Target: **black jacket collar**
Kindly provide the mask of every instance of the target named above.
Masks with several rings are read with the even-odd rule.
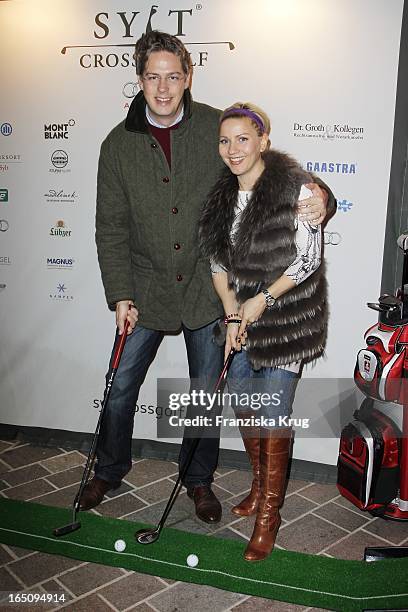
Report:
[[[125,122],[125,129],[132,132],[148,133],[148,124],[145,111],[146,105],[146,101],[142,90],[136,96],[131,104]],[[183,99],[184,111],[182,122],[186,121],[191,117],[192,109],[192,99],[190,90],[187,88],[184,93]]]

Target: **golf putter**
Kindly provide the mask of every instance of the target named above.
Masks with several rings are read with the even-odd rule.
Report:
[[[155,528],[151,529],[142,529],[137,531],[135,535],[136,540],[141,544],[149,544],[154,543],[158,539],[168,517],[181,489],[184,478],[190,466],[199,443],[202,438],[199,437],[194,439],[191,445],[183,467],[179,473],[178,477],[159,522]],[[233,347],[224,363],[223,367],[216,382],[213,393],[217,393],[225,381],[229,369],[236,351]]]
[[[81,523],[77,519],[77,515],[80,510],[80,502],[82,494],[91,474],[96,456],[96,452],[99,433],[106,407],[109,400],[111,390],[119,364],[123,351],[127,336],[129,323],[126,319],[124,330],[116,344],[109,378],[105,389],[103,402],[89,452],[79,488],[73,502],[72,517],[72,522],[66,525],[53,530],[53,536],[60,537],[76,531],[81,527]]]

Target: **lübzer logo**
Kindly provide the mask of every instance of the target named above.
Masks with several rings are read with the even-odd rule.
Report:
[[[49,189],[44,195],[46,202],[55,203],[74,203],[78,197],[77,191],[67,192],[61,188],[61,190]]]
[[[56,301],[66,302],[71,301],[75,298],[72,297],[74,296],[69,294],[68,289],[63,283],[59,283],[56,288],[57,289],[49,294],[49,298]]]
[[[72,258],[63,258],[47,257],[47,269],[72,269],[74,265],[74,261],[76,261]]]
[[[11,265],[11,260],[9,256],[0,256],[0,265]]]
[[[342,238],[339,232],[332,232],[324,231],[324,243],[325,245],[329,245],[336,246],[340,244],[342,240]]]
[[[55,226],[50,228],[50,235],[56,237],[67,237],[71,236],[71,230],[68,230],[64,221],[62,220],[58,220]]]
[[[356,174],[356,164],[348,162],[329,162],[311,161],[307,161],[305,165],[306,165],[306,170],[310,172],[325,173],[350,174]]]
[[[66,123],[56,123],[44,124],[44,135],[45,139],[68,139],[69,135],[69,127],[75,126],[75,120],[71,119]]]
[[[50,172],[55,173],[61,173],[70,172],[70,169],[66,168],[69,160],[67,152],[63,150],[57,150],[52,153],[51,157],[51,161],[54,167],[55,168],[50,168]]]
[[[8,221],[4,219],[0,219],[0,232],[5,232],[9,229],[9,225]]]
[[[298,122],[293,122],[293,136],[297,137],[318,138],[327,140],[344,139],[363,140],[364,131],[364,127],[357,127],[338,123],[325,125],[321,123],[318,124],[307,122],[303,124]]]
[[[102,12],[95,14],[93,36],[98,41],[104,40],[103,44],[82,44],[66,45],[60,50],[64,56],[68,50],[77,49],[87,50],[79,56],[79,66],[86,69],[93,68],[111,68],[135,66],[134,56],[134,44],[143,32],[147,33],[157,27],[153,18],[157,13],[161,13],[160,18],[168,17],[170,23],[159,27],[181,38],[186,36],[185,32],[187,25],[196,14],[203,9],[203,4],[197,3],[194,8],[179,9],[175,10],[160,9],[158,4],[151,5],[149,12],[141,11],[118,11],[114,13]],[[205,66],[208,59],[209,52],[202,48],[208,45],[216,45],[227,46],[230,51],[236,48],[233,42],[224,40],[203,42],[187,41],[185,46],[194,45],[191,55],[193,66]],[[128,42],[108,44],[105,42],[112,30],[118,39],[128,39]],[[106,47],[119,48],[129,48],[128,52],[117,52],[106,50]],[[97,52],[88,52],[89,48],[97,49]]]

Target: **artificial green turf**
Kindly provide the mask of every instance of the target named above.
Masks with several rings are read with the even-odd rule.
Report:
[[[267,560],[255,563],[245,562],[242,557],[244,545],[238,541],[226,540],[170,529],[164,529],[159,540],[154,544],[142,546],[135,541],[134,532],[145,525],[123,520],[105,518],[87,513],[80,513],[81,529],[60,539],[53,536],[53,529],[71,522],[73,513],[67,509],[56,508],[32,503],[0,499],[0,542],[87,561],[126,568],[135,571],[198,584],[205,584],[227,590],[309,606],[328,608],[345,612],[371,608],[395,609],[408,607],[408,563],[406,559],[393,559],[371,563],[339,560],[275,549]],[[199,564],[195,569],[186,566],[186,556],[191,553],[198,554]],[[123,538],[127,544],[126,550],[118,554],[114,549],[114,541]]]

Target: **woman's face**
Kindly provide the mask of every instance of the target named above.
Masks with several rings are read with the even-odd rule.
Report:
[[[241,179],[247,189],[251,189],[263,171],[264,167],[264,163],[261,157],[261,152],[265,150],[267,143],[269,137],[265,134],[259,136],[255,127],[250,119],[246,117],[229,117],[222,122],[220,126],[219,143],[219,152],[225,164],[230,168],[231,172]]]

